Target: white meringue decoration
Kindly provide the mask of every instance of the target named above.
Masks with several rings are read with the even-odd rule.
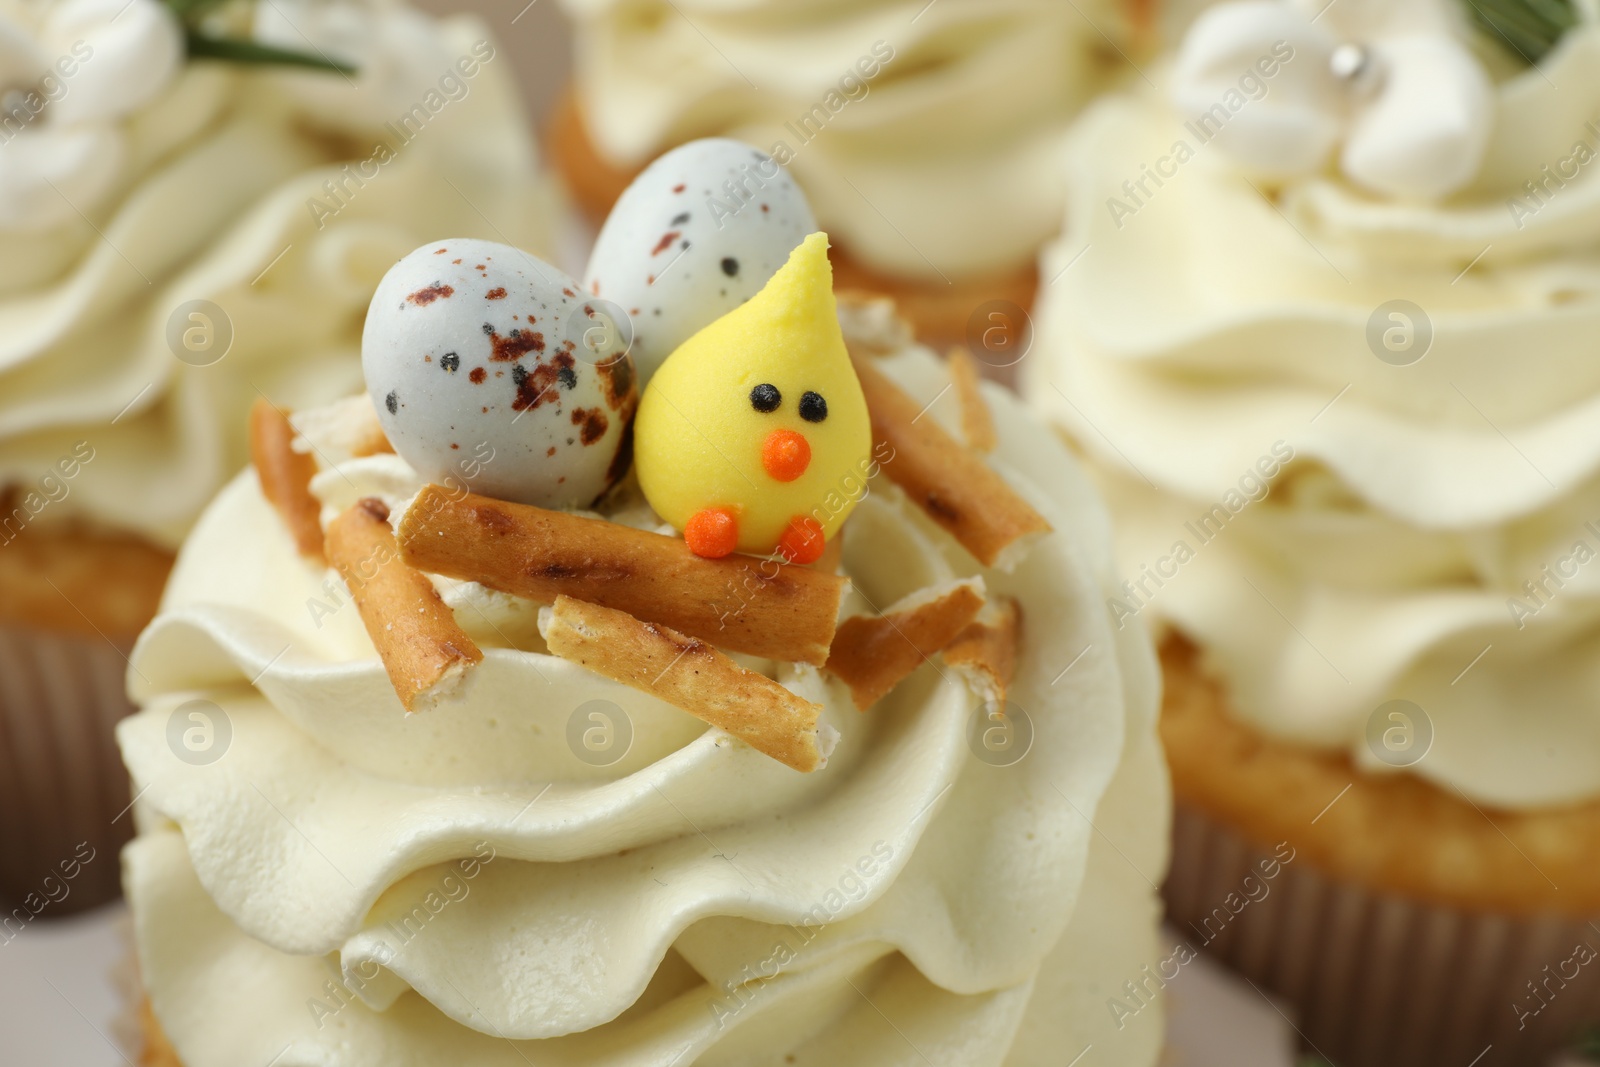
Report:
[[[0,100],[5,135],[0,140],[0,229],[20,231],[45,230],[90,211],[114,184],[124,161],[121,121],[161,93],[172,81],[185,54],[181,31],[171,11],[157,0],[67,0],[41,9],[9,7],[0,12]]]
[[[416,9],[386,0],[277,0],[255,6],[252,37],[262,44],[315,55],[354,67],[354,74],[340,76],[317,70],[284,70],[283,82],[320,124],[356,131],[401,119],[432,90],[440,101],[446,98],[439,86],[440,79],[454,73],[458,93],[469,92],[467,83],[452,66],[457,57],[437,35],[435,21]]]
[[[1198,121],[1237,87],[1241,73],[1248,70],[1279,41],[1287,41],[1293,49],[1292,57],[1274,77],[1266,95],[1245,105],[1216,138],[1216,143],[1255,173],[1276,179],[1319,170],[1329,159],[1341,135],[1342,118],[1325,105],[1339,91],[1330,64],[1336,44],[1292,7],[1277,0],[1243,0],[1213,7],[1195,21],[1174,62],[1172,81],[1173,100],[1185,118]]]
[[[98,122],[127,115],[149,103],[170,84],[185,56],[184,37],[175,17],[164,4],[153,0],[67,0],[52,8],[44,19],[42,39],[48,47],[50,63],[81,45],[93,50],[68,80],[66,94],[45,109],[50,122],[63,126]]]
[[[1478,172],[1489,138],[1495,100],[1489,78],[1464,42],[1457,13],[1442,0],[1410,0],[1389,4],[1356,2],[1327,4],[1313,0],[1239,0],[1208,9],[1190,28],[1173,66],[1172,96],[1187,119],[1205,115],[1221,104],[1228,114],[1215,142],[1246,168],[1268,178],[1286,178],[1320,171],[1338,149],[1339,168],[1355,183],[1377,193],[1400,199],[1436,200],[1468,184]],[[1239,81],[1256,70],[1265,95],[1243,98]],[[1271,77],[1259,77],[1258,61],[1276,57],[1279,63]],[[1245,100],[1242,106],[1226,102],[1229,93]],[[1293,52],[1283,60],[1284,44]]]

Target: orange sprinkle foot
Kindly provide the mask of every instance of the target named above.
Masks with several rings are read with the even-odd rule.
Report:
[[[792,519],[779,540],[776,552],[789,563],[804,565],[816,562],[823,555],[826,545],[821,525],[812,518],[801,516]]]
[[[695,513],[687,522],[684,533],[688,546],[695,555],[705,558],[722,558],[733,552],[738,544],[738,520],[733,511],[723,508],[708,508]]]

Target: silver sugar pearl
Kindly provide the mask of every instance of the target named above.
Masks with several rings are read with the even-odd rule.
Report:
[[[1356,82],[1366,73],[1370,65],[1370,53],[1365,46],[1352,43],[1337,45],[1330,58],[1330,69],[1334,76],[1341,81]]]

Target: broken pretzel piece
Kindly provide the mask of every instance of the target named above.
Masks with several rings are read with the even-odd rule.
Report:
[[[853,616],[840,625],[825,668],[847,683],[858,710],[865,711],[920,665],[955,639],[977,616],[985,601],[983,579],[975,577],[931,586],[898,601],[879,616]]]
[[[1049,523],[980,458],[951,437],[933,418],[925,418],[923,408],[864,357],[853,361],[868,404],[874,440],[874,454],[887,447],[894,457],[883,464],[883,471],[915,501],[935,523],[945,529],[983,565],[1009,572],[1032,541],[1050,531]]]
[[[835,289],[836,313],[848,347],[852,349],[863,348],[878,354],[886,354],[900,350],[913,343],[914,331],[911,321],[902,315],[893,296],[859,289],[839,287]]]
[[[741,667],[707,643],[658,624],[640,621],[628,613],[562,595],[557,597],[552,608],[541,611],[540,629],[551,653],[601,675],[651,695],[733,735],[764,754],[796,770],[808,773],[825,765],[834,737],[825,726],[820,734],[817,723],[823,707],[802,698],[771,679]]]
[[[463,631],[427,576],[404,564],[388,523],[388,508],[376,498],[364,498],[334,520],[328,527],[327,549],[332,562],[350,590],[359,613],[400,700],[407,712],[425,710],[457,686],[470,666],[482,660],[482,653]]]
[[[947,361],[950,376],[960,407],[963,435],[969,448],[981,453],[991,453],[998,444],[992,414],[981,392],[981,377],[977,362],[966,348],[958,346],[950,350]]]
[[[962,677],[973,691],[987,704],[1004,708],[1007,688],[1014,675],[1021,633],[1021,607],[1014,598],[1004,597],[987,603],[977,616],[941,653],[947,667]]]
[[[310,490],[310,483],[316,472],[316,464],[312,456],[292,449],[295,432],[287,416],[263,397],[258,397],[252,406],[249,417],[249,435],[251,455],[265,497],[278,513],[302,555],[319,560],[324,556],[324,536],[320,521],[320,505]]]
[[[548,604],[562,594],[645,618],[726,649],[772,659],[822,665],[833,637],[845,579],[818,569],[736,554],[713,560],[695,556],[683,540],[598,519],[450,491],[431,484],[421,491],[400,521],[398,538],[405,562],[425,571],[476,583]]]

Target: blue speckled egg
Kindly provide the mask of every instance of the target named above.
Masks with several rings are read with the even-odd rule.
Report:
[[[633,356],[642,387],[665,358],[690,336],[757,293],[807,235],[817,229],[808,201],[788,173],[764,152],[735,140],[717,138],[696,140],[669,151],[650,164],[621,195],[600,232],[585,275],[586,291],[616,306],[631,320]]]
[[[550,507],[588,507],[625,473],[631,459],[631,423],[639,396],[632,361],[619,344],[607,347],[617,331],[601,319],[574,279],[526,252],[498,243],[460,238],[431,242],[398,261],[381,280],[368,310],[362,341],[363,370],[384,430],[397,452],[428,480],[507,500]]]

